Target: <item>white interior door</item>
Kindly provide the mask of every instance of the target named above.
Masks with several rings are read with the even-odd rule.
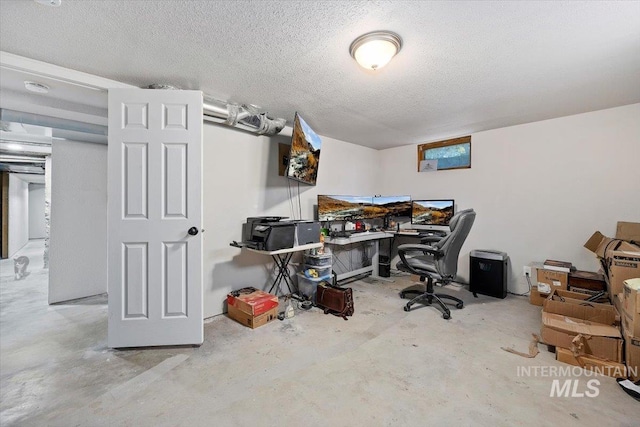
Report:
[[[195,344],[203,343],[202,290],[202,93],[198,91],[128,89],[113,89],[109,91],[108,194],[108,343],[109,347],[128,347]]]

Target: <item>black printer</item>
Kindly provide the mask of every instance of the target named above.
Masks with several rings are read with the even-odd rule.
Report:
[[[248,217],[246,221],[243,225],[242,234],[242,242],[248,242],[252,240],[254,228],[256,225],[265,224],[272,222],[277,222],[288,217],[274,216],[262,216],[260,217]]]
[[[295,246],[295,224],[290,222],[267,222],[263,223],[254,224],[252,234],[248,244],[258,250],[273,251],[283,249],[291,248]]]
[[[245,246],[260,250],[272,251],[320,242],[320,223],[316,221],[304,220],[294,220],[282,221],[287,217],[269,216],[263,216],[261,217],[248,217],[246,222],[243,226],[242,235],[242,246]]]

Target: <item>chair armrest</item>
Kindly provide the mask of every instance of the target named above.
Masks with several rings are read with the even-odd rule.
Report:
[[[429,235],[425,236],[419,236],[421,237],[420,242],[422,244],[434,243],[439,241],[442,240],[443,236],[432,235]]]
[[[399,253],[401,252],[404,254],[412,252],[421,252],[425,255],[431,254],[437,257],[443,256],[444,252],[440,249],[429,245],[419,244],[402,244],[404,245],[399,245],[397,249]]]

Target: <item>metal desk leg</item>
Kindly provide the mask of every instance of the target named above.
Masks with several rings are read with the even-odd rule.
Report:
[[[293,293],[292,287],[293,281],[288,269],[288,265],[294,253],[291,252],[283,254],[271,255],[276,264],[278,272],[268,293],[272,293],[273,289],[277,287],[277,293],[279,293],[281,284],[284,279],[285,284],[286,283],[289,290],[289,293]]]

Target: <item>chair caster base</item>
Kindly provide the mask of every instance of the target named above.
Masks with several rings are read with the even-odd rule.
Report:
[[[450,313],[446,312],[444,313],[443,313],[442,317],[445,319],[450,319],[451,317]]]
[[[405,305],[403,309],[404,309],[405,312],[409,312],[411,309],[412,308],[408,305]]]
[[[454,306],[458,309],[462,309],[464,307],[463,303],[458,303]]]

